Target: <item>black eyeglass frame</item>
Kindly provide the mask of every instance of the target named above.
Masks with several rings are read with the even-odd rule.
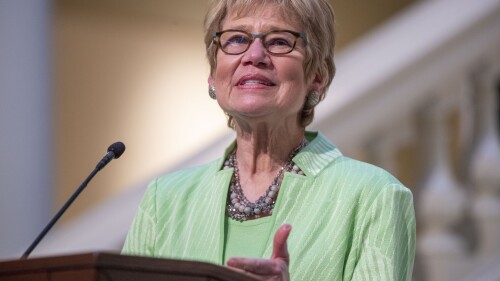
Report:
[[[273,30],[266,33],[254,34],[241,30],[231,29],[227,29],[229,30],[225,30],[217,32],[213,32],[213,40],[212,42],[216,44],[225,54],[232,55],[239,55],[246,52],[254,41],[255,39],[259,38],[263,41],[265,41],[265,37],[270,34],[275,33],[282,32],[286,32],[292,34],[295,38],[294,42],[289,52],[283,53],[276,53],[269,51],[268,47],[264,43],[263,45],[267,52],[274,55],[284,55],[289,53],[294,50],[298,39],[301,38],[305,42],[307,42],[304,33],[287,30]],[[229,53],[225,51],[221,44],[220,39],[221,35],[226,32],[240,32],[247,35],[251,39],[246,48],[246,49],[241,52],[237,53]]]

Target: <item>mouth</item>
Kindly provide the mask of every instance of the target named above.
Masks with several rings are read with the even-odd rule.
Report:
[[[275,86],[275,83],[274,83],[269,79],[263,76],[257,75],[248,75],[241,78],[238,81],[236,85],[239,86],[245,86],[258,85],[271,86]]]

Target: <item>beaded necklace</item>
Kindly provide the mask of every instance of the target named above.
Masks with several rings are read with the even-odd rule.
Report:
[[[241,186],[237,159],[236,158],[236,149],[230,154],[224,165],[224,169],[230,168],[234,168],[233,176],[230,183],[229,192],[227,203],[227,215],[234,220],[240,221],[244,221],[252,217],[254,218],[258,218],[272,214],[278,193],[281,186],[282,180],[285,172],[289,172],[303,175],[303,173],[298,166],[293,163],[292,159],[302,148],[306,146],[308,142],[304,139],[298,146],[293,149],[288,158],[280,169],[265,193],[254,202],[250,202],[243,193]]]

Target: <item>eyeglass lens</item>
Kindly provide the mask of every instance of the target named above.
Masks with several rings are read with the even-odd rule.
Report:
[[[277,32],[272,32],[259,36],[253,36],[256,38],[261,38],[263,42],[262,42],[267,51],[274,54],[285,54],[291,52],[294,47],[298,36],[286,31],[275,31]],[[225,53],[232,54],[240,54],[246,51],[254,40],[251,35],[240,31],[224,31],[220,36],[220,46]]]

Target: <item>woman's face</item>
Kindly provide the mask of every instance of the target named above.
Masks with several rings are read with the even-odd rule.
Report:
[[[302,108],[306,94],[312,90],[319,91],[320,83],[317,77],[305,77],[303,66],[305,55],[305,42],[301,39],[297,39],[297,44],[292,52],[282,55],[272,55],[267,52],[260,38],[254,40],[247,51],[238,55],[228,55],[218,49],[216,61],[216,66],[213,76],[209,77],[209,84],[215,86],[219,105],[228,113],[233,116],[236,120],[241,119],[249,121],[257,120],[272,121],[297,120],[298,115]],[[273,30],[289,30],[302,33],[302,28],[297,22],[283,19],[278,12],[271,6],[262,6],[256,12],[238,17],[233,13],[229,13],[223,23],[222,30],[233,29],[242,30],[249,33],[258,34],[266,33]]]

